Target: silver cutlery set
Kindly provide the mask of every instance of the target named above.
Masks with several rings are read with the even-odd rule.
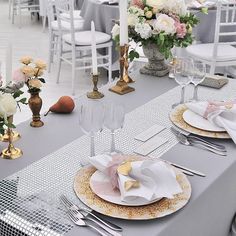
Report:
[[[121,236],[122,234],[121,235],[122,228],[110,222],[108,222],[101,218],[91,211],[88,210],[84,208],[82,208],[72,203],[66,196],[62,195],[60,199],[64,206],[66,207],[68,216],[72,222],[76,225],[83,227],[89,227],[95,231],[100,235],[105,236]]]
[[[222,145],[213,143],[204,139],[199,137],[192,134],[188,135],[188,136],[183,133],[182,133],[173,127],[171,127],[171,130],[175,135],[180,143],[187,146],[194,146],[199,147],[206,150],[222,156],[227,156],[227,152],[226,148]]]

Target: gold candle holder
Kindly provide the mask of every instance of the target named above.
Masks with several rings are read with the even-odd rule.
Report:
[[[92,74],[92,78],[93,84],[94,85],[93,90],[92,92],[88,92],[87,95],[88,98],[93,99],[100,99],[104,97],[104,93],[103,95],[100,91],[99,93],[97,85],[98,83],[98,75],[99,77],[98,73],[97,75]]]
[[[11,131],[12,133],[12,141],[14,142],[20,139],[21,137],[21,135],[16,131]],[[7,131],[6,130],[5,134],[0,136],[0,141],[3,142],[9,142],[9,136]]]
[[[129,80],[128,71],[128,53],[129,45],[123,45],[125,46],[120,46],[120,78],[118,82],[117,82],[115,86],[111,87],[109,90],[118,94],[122,95],[126,94],[135,90],[134,88],[128,86],[128,84],[129,83],[125,82]]]
[[[123,78],[126,83],[134,83],[134,79],[133,81],[132,79],[129,75],[128,71],[129,65],[128,57],[129,49],[129,45],[127,44],[124,49],[125,50],[124,55],[124,76]]]
[[[18,158],[22,156],[23,154],[23,153],[19,148],[15,148],[13,144],[13,133],[11,128],[8,128],[7,130],[7,134],[9,138],[8,143],[9,141],[8,147],[1,152],[1,157],[4,159],[8,159],[13,160]],[[8,117],[8,122],[11,123],[12,123],[13,119],[13,116],[9,116],[11,117]]]

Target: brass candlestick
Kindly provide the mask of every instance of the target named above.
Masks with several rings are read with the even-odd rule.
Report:
[[[87,95],[88,98],[93,99],[100,99],[104,97],[104,93],[103,95],[100,91],[99,93],[97,85],[98,83],[98,76],[100,75],[96,75],[92,74],[92,78],[93,84],[94,85],[93,90],[92,92],[88,92]]]
[[[21,137],[21,135],[16,131],[11,131],[12,133],[12,138],[13,142],[14,142],[20,139]],[[0,136],[0,141],[5,142],[9,142],[9,136],[7,131],[6,130],[5,134]]]
[[[124,51],[125,49],[124,56],[124,81],[127,83],[132,83],[135,81],[129,76],[128,72],[129,64],[128,57],[129,49],[129,45],[126,45]]]
[[[128,45],[123,45],[125,46],[120,46],[120,78],[118,82],[117,82],[115,86],[111,87],[109,90],[118,94],[122,95],[126,94],[135,90],[134,88],[128,86],[128,84],[125,80],[129,81],[128,80],[129,76],[128,75],[128,62],[127,51],[129,47]]]
[[[22,156],[23,154],[23,153],[19,148],[15,148],[13,144],[13,133],[11,128],[8,128],[7,130],[7,134],[9,138],[9,144],[7,148],[2,151],[1,156],[2,158],[7,159],[13,160],[18,158]],[[11,117],[8,117],[8,122],[11,123],[12,123],[13,119],[13,116],[9,116]]]

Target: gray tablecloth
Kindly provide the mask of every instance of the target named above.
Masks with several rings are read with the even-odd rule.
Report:
[[[152,236],[156,235],[161,236],[197,236],[201,235],[208,236],[226,236],[228,234],[233,217],[236,210],[236,187],[235,183],[236,169],[236,148],[234,142],[227,140],[218,140],[218,142],[225,145],[228,151],[228,156],[223,158],[202,150],[191,147],[187,147],[179,144],[163,155],[163,159],[170,160],[177,163],[200,170],[208,175],[206,178],[194,177],[189,177],[192,187],[192,195],[189,204],[181,210],[174,214],[161,219],[146,221],[128,221],[116,219],[108,219],[125,228],[123,235],[128,236],[136,235],[141,236],[145,235]],[[11,161],[0,159],[0,178],[3,178],[23,168],[33,162],[69,143],[82,135],[78,124],[78,113],[76,109],[71,115],[61,115],[51,114],[43,118],[45,126],[41,128],[31,128],[28,121],[18,125],[17,130],[22,134],[22,138],[15,144],[24,151],[23,157],[15,161]],[[177,85],[173,80],[166,78],[157,78],[141,75],[137,73],[131,76],[138,81],[131,85],[137,88],[135,92],[122,96],[117,95],[108,91],[106,86],[103,88],[105,95],[105,100],[114,100],[126,103],[126,108],[128,112],[171,89]],[[67,234],[68,236],[87,235],[94,235],[94,232],[86,228],[75,227]],[[1,144],[1,148],[7,145]],[[87,98],[83,97],[79,100]]]

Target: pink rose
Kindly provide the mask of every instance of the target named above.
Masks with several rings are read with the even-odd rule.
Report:
[[[175,24],[177,36],[179,38],[184,38],[187,32],[186,25],[183,23],[178,22],[180,21],[175,21]]]
[[[14,71],[13,74],[12,80],[17,83],[20,82],[26,82],[27,81],[27,77],[23,74],[25,73],[22,73],[20,69],[18,69]]]
[[[131,6],[135,6],[139,8],[144,9],[144,5],[143,0],[131,0],[130,5]]]

